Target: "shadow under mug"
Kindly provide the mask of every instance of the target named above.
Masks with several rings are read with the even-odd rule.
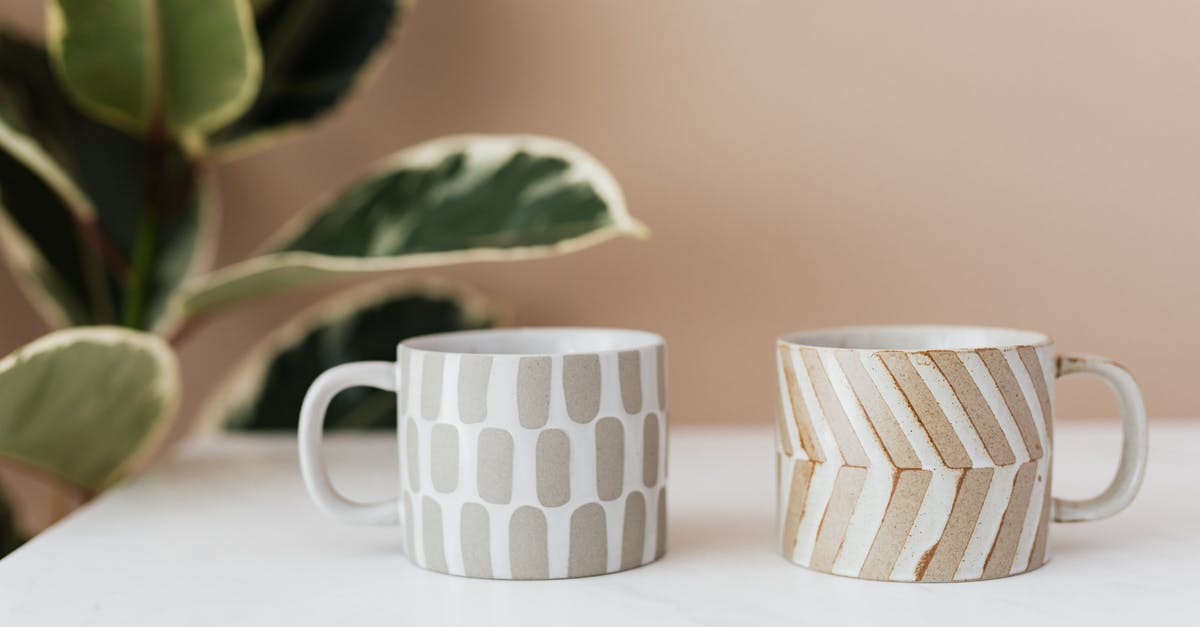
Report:
[[[662,556],[665,547],[666,423],[665,345],[661,337],[642,331],[582,328],[521,328],[437,334],[408,339],[398,345],[396,362],[357,362],[334,367],[317,378],[308,391],[301,410],[299,433],[301,469],[310,496],[326,512],[348,523],[401,525],[407,557],[418,566],[448,574],[497,579],[553,579],[604,574],[644,565]],[[345,498],[332,486],[320,455],[324,415],[334,395],[354,385],[397,391],[401,497],[381,503],[361,504]]]
[[[798,333],[779,339],[776,352],[781,403],[777,425],[779,549],[787,559],[815,570],[862,579],[945,582],[998,578],[1030,571],[1045,563],[1049,521],[1092,521],[1115,514],[1130,503],[1143,480],[1147,453],[1147,422],[1140,390],[1126,369],[1111,361],[1093,356],[1056,355],[1052,340],[1042,333],[998,328],[946,326],[843,327]],[[1053,387],[1056,378],[1083,373],[1099,376],[1110,384],[1119,397],[1125,436],[1116,475],[1102,495],[1081,502],[1051,498]]]

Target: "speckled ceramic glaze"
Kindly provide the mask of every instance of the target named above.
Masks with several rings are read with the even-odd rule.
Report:
[[[333,368],[313,383],[301,413],[300,448],[306,482],[315,501],[328,511],[350,521],[400,524],[408,556],[416,565],[450,574],[499,579],[552,579],[603,574],[640,566],[661,557],[665,544],[666,410],[664,344],[658,336],[646,332],[603,329],[512,329],[444,334],[411,339],[399,345],[397,362],[362,362]],[[347,501],[331,487],[319,459],[320,425],[329,400],[341,389],[359,384],[398,391],[401,498],[396,502],[365,506]]]
[[[776,352],[781,403],[778,415],[779,547],[786,559],[815,570],[863,579],[948,582],[996,578],[1031,571],[1045,563],[1049,521],[1095,520],[1117,512],[1131,501],[1145,473],[1146,421],[1140,393],[1127,371],[1113,362],[1093,357],[1056,355],[1051,340],[1041,333],[979,327],[913,326],[844,328],[798,333],[779,340]],[[1125,442],[1116,479],[1101,496],[1084,502],[1051,498],[1053,386],[1056,377],[1086,372],[1108,379],[1120,396],[1125,423]]]

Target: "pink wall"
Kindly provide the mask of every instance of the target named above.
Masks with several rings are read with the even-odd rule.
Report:
[[[440,269],[435,274],[472,283],[516,310],[519,323],[620,325],[661,331],[669,342],[674,423],[767,423],[773,410],[773,337],[803,327],[888,321],[968,322],[1037,328],[1055,335],[1064,350],[1103,353],[1129,364],[1144,385],[1153,416],[1195,416],[1200,394],[1192,369],[1200,344],[1197,236],[1200,226],[1200,4],[1183,1],[834,2],[492,1],[422,1],[401,32],[390,64],[361,96],[311,133],[224,168],[221,264],[243,257],[289,215],[359,173],[371,161],[420,139],[460,131],[524,131],[559,135],[581,144],[609,164],[625,187],[631,209],[655,231],[651,242],[621,241],[557,260]],[[191,410],[247,345],[314,297],[306,293],[234,311],[198,333],[183,351]],[[11,350],[44,330],[5,275],[0,278],[0,352]],[[1063,414],[1082,417],[1116,414],[1114,404],[1098,383],[1073,382],[1059,389]],[[37,28],[40,1],[19,0],[0,11]]]

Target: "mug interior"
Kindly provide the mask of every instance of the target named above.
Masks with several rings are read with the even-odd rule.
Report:
[[[935,350],[971,350],[985,348],[1005,348],[1019,346],[1036,346],[1049,345],[1052,341],[1047,335],[1033,331],[995,327],[940,325],[897,325],[893,326],[842,327],[798,332],[783,337],[782,341],[790,344],[813,348],[837,348],[873,351],[884,350],[918,351]]]
[[[511,328],[457,332],[422,336],[402,341],[400,345],[407,348],[420,351],[461,354],[510,355],[532,356],[614,352],[633,350],[655,346],[664,343],[660,336],[644,331],[604,328],[562,328]]]

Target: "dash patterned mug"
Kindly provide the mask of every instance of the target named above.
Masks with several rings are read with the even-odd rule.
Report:
[[[885,326],[836,328],[796,333],[778,340],[776,353],[781,404],[777,424],[779,549],[787,559],[814,570],[863,579],[942,582],[990,579],[1032,571],[1045,563],[1049,521],[1088,521],[1111,516],[1129,504],[1142,483],[1147,455],[1147,422],[1140,390],[1127,370],[1110,360],[1091,356],[1055,354],[1053,341],[1042,333],[1000,328],[952,326]],[[1102,494],[1082,502],[1051,498],[1053,387],[1056,378],[1085,373],[1106,379],[1120,399],[1124,438],[1116,476]]]
[[[665,346],[661,337],[642,331],[583,328],[520,328],[449,333],[412,338],[399,343],[396,362],[355,362],[334,367],[318,377],[307,392],[300,415],[299,446],[302,473],[311,498],[327,513],[352,523],[400,525],[408,558],[418,566],[443,573],[493,579],[554,579],[611,573],[647,564],[664,554],[667,421],[666,417]],[[324,415],[332,398],[343,388],[367,386],[398,392],[399,498],[366,505],[348,500],[332,486],[320,455]]]

